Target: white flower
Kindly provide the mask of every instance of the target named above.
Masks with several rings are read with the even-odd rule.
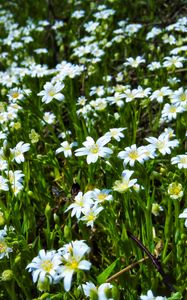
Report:
[[[170,120],[175,119],[177,118],[177,113],[179,113],[183,112],[183,111],[182,107],[179,106],[175,104],[172,104],[166,103],[163,108],[161,115],[161,119],[168,121],[172,121]]]
[[[176,182],[172,182],[168,187],[168,193],[170,197],[170,198],[174,199],[178,199],[182,197],[183,195],[182,185],[181,184]]]
[[[174,56],[170,56],[172,57],[164,57],[165,62],[164,60],[163,65],[165,67],[174,67],[179,68],[183,67],[183,65],[182,61],[186,60],[185,59],[184,57]]]
[[[62,264],[61,258],[59,254],[57,254],[55,250],[47,251],[43,250],[43,249],[39,251],[39,255],[33,259],[31,263],[27,265],[26,270],[27,268],[29,272],[32,272],[33,280],[34,284],[37,280],[38,281],[44,282],[45,278],[47,277],[51,283],[55,278],[56,274],[56,270],[60,264]]]
[[[15,148],[11,149],[10,150],[13,158],[11,159],[14,160],[19,164],[22,162],[26,161],[25,160],[23,153],[28,152],[30,148],[30,144],[29,143],[25,143],[25,145],[23,141],[22,141],[18,143]]]
[[[140,296],[140,299],[143,300],[165,300],[168,298],[160,296],[155,297],[150,289],[147,293],[147,295],[144,295]]]
[[[85,142],[83,142],[83,144],[85,147],[80,148],[75,151],[75,155],[78,156],[88,155],[87,156],[87,164],[94,163],[98,160],[99,157],[107,157],[114,152],[109,148],[107,147],[102,147],[110,141],[110,137],[102,136],[104,137],[101,137],[95,142],[92,137],[87,137]]]
[[[45,112],[43,118],[44,121],[48,124],[53,124],[54,123],[56,118],[54,114],[50,112]],[[43,122],[42,122],[42,123],[46,124]]]
[[[86,283],[82,285],[82,286],[85,296],[90,297],[92,299],[91,297],[94,295],[96,296],[98,300],[113,300],[113,298],[108,298],[106,294],[109,290],[113,288],[113,286],[109,283],[104,283],[97,287],[91,282],[86,282]]]
[[[170,91],[169,87],[165,86],[167,87],[162,87],[161,89],[157,90],[154,91],[150,97],[150,100],[154,100],[154,99],[158,101],[156,102],[162,103],[163,101],[164,96],[167,96],[171,94],[171,89]]]
[[[103,209],[103,207],[97,205],[97,202],[95,205],[91,207],[87,206],[85,206],[82,211],[82,212],[84,216],[80,218],[80,220],[85,221],[87,226],[91,226],[93,229],[94,222],[98,216],[99,214]]]
[[[137,161],[141,163],[145,160],[145,153],[143,149],[142,151],[142,147],[136,148],[138,147],[134,144],[129,147],[127,147],[126,146],[125,151],[120,151],[118,154],[118,156],[119,158],[124,160],[124,165],[127,165],[129,163],[130,166],[134,166],[136,160]]]
[[[179,169],[184,168],[186,169],[187,167],[187,154],[180,154],[182,155],[178,155],[172,158],[171,160],[171,164],[178,164],[178,167]]]
[[[135,185],[137,181],[137,179],[134,179],[130,180],[131,175],[135,172],[134,171],[126,170],[124,170],[122,174],[122,179],[120,180],[115,181],[113,188],[113,190],[114,190],[120,193],[124,193],[125,192]]]
[[[168,134],[165,132],[163,132],[158,138],[152,137],[146,138],[146,139],[154,149],[157,149],[160,153],[164,155],[172,153],[170,148],[174,148],[174,147],[178,146],[179,142],[177,139],[171,141],[169,140],[170,138],[169,134]]]
[[[83,196],[83,194],[84,193],[80,192],[76,195],[74,199],[74,203],[70,204],[66,210],[65,212],[70,211],[68,210],[72,209],[71,216],[73,217],[75,215],[77,219],[80,219],[81,214],[84,208],[88,206],[89,208],[93,203],[92,196],[92,192],[88,191],[90,192],[86,192]]]
[[[59,92],[64,88],[64,84],[58,82],[55,84],[50,83],[52,82],[47,82],[44,86],[44,90],[37,94],[39,96],[43,96],[42,98],[42,102],[46,103],[46,104],[51,102],[53,98],[54,98],[59,101],[62,101],[64,99],[64,95],[61,93]]]
[[[101,189],[99,189],[95,188],[92,193],[92,197],[94,200],[96,202],[101,204],[104,201],[109,201],[113,200],[113,196],[109,194],[112,191],[108,189],[99,190]]]
[[[4,177],[0,175],[0,190],[7,191],[9,190],[8,181],[8,180],[4,178]]]
[[[132,57],[127,58],[126,62],[123,64],[126,66],[130,66],[136,68],[138,67],[140,63],[145,63],[145,59],[141,56],[137,56],[136,58],[132,58]]]
[[[179,218],[182,218],[186,219],[185,222],[185,227],[187,227],[187,208],[185,208],[183,212],[179,215]]]
[[[12,248],[8,247],[7,243],[2,233],[2,235],[1,235],[0,233],[0,259],[3,259],[5,257],[9,258],[9,253],[13,251]],[[5,234],[6,236],[6,233]]]
[[[65,157],[71,157],[72,155],[72,147],[75,146],[75,143],[71,143],[71,144],[67,141],[62,142],[60,145],[62,146],[56,150],[55,153],[56,154],[63,152]]]
[[[69,291],[71,287],[72,278],[73,274],[79,270],[89,270],[92,264],[88,261],[83,259],[83,257],[89,249],[89,247],[81,247],[77,244],[72,243],[72,246],[70,252],[64,253],[62,256],[63,265],[58,268],[57,273],[58,271],[58,276],[56,277],[57,283],[62,277],[64,281],[64,287],[65,291]]]
[[[123,139],[124,135],[124,134],[121,132],[127,128],[112,128],[108,130],[110,131],[106,133],[105,136],[112,138],[113,138],[118,141],[120,141],[122,137]]]

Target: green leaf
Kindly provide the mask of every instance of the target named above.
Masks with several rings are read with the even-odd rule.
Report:
[[[178,300],[182,299],[183,296],[182,295],[180,292],[175,292],[177,293],[172,294],[172,296],[167,299],[169,300]]]
[[[112,272],[116,265],[119,259],[116,259],[113,263],[106,268],[98,277],[97,275],[97,280],[98,284],[102,284],[102,283],[106,282],[106,281]]]

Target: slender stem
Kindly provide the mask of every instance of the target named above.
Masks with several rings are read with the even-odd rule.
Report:
[[[148,259],[149,259],[149,257],[145,257],[141,259],[136,262],[133,263],[121,270],[109,278],[108,279],[106,282],[110,282],[118,277],[124,273],[135,267],[137,265],[143,262]]]

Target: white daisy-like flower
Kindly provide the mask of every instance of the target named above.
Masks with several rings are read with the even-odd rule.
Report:
[[[65,157],[68,158],[66,157],[71,157],[72,155],[72,147],[77,145],[78,144],[74,142],[72,143],[67,142],[69,141],[65,141],[61,143],[60,146],[62,146],[58,148],[55,152],[55,154],[59,154],[59,153],[63,152]]]
[[[187,167],[187,155],[186,153],[184,154],[178,155],[172,158],[171,159],[171,164],[177,164],[179,169],[184,168],[186,169]]]
[[[127,128],[112,128],[108,130],[110,131],[106,133],[105,136],[107,136],[111,138],[113,138],[118,141],[120,141],[122,137],[123,138],[124,138],[124,134],[121,132],[123,131]]]
[[[179,142],[177,139],[170,141],[170,135],[165,132],[163,132],[158,138],[152,137],[146,138],[146,139],[154,149],[157,149],[161,154],[165,155],[167,154],[171,154],[171,149],[176,148],[174,147],[178,146]]]
[[[4,178],[4,177],[0,175],[0,190],[7,191],[9,190],[8,181],[8,180]]]
[[[124,151],[120,151],[118,154],[118,157],[124,161],[124,165],[127,165],[129,163],[130,166],[134,166],[135,162],[137,161],[141,163],[143,163],[145,159],[145,152],[144,152],[142,147],[137,148],[136,144],[134,144],[129,147],[126,147]]]
[[[54,250],[48,251],[46,251],[42,249],[42,250],[39,251],[39,255],[33,259],[31,263],[27,265],[26,269],[28,269],[28,271],[32,273],[33,281],[34,283],[38,281],[44,282],[46,276],[49,280],[51,284],[55,278],[56,274],[56,271],[60,264],[62,264],[61,256]]]
[[[41,96],[42,96],[42,102],[46,103],[46,104],[51,102],[53,99],[54,98],[59,101],[62,101],[64,99],[64,95],[61,93],[59,92],[64,88],[64,84],[60,82],[58,82],[54,84],[50,82],[47,82],[44,86],[44,90],[43,90],[36,95]]]
[[[98,160],[99,157],[108,157],[114,152],[109,148],[103,146],[105,145],[110,141],[110,137],[104,136],[102,136],[95,142],[92,137],[87,137],[85,142],[83,142],[83,144],[85,147],[80,148],[75,151],[75,155],[78,156],[82,156],[87,155],[87,164],[94,163]]]
[[[91,266],[91,263],[83,258],[85,254],[89,251],[89,247],[80,247],[79,244],[73,244],[73,242],[71,248],[69,252],[63,254],[61,258],[62,259],[63,265],[58,267],[57,271],[56,282],[59,282],[62,278],[64,282],[64,287],[65,291],[69,291],[71,287],[72,278],[74,273],[79,271],[80,270],[89,270]]]
[[[15,148],[11,149],[10,149],[12,156],[12,160],[15,160],[19,165],[22,162],[26,161],[25,160],[23,153],[28,152],[30,148],[30,144],[29,143],[25,143],[25,145],[23,141],[20,141],[16,146]]]

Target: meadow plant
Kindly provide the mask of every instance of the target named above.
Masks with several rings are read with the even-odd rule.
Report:
[[[21,300],[67,300],[71,299],[112,300],[144,300],[187,299],[187,267],[185,260],[187,253],[187,193],[186,189],[187,169],[187,99],[186,72],[187,48],[186,43],[187,19],[184,0],[170,2],[115,0],[96,1],[66,0],[42,1],[1,1],[0,6],[0,206],[0,299]]]

